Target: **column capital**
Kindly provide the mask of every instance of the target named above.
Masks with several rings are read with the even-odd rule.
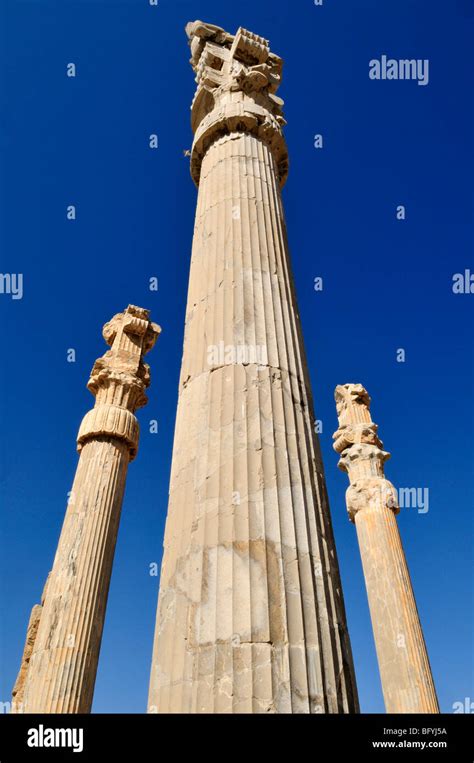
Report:
[[[276,162],[281,186],[285,182],[288,171],[288,156],[282,128],[285,123],[282,109],[284,101],[275,94],[281,82],[282,59],[270,51],[268,40],[240,27],[234,36],[219,27],[196,20],[185,27],[191,49],[191,64],[196,74],[197,89],[192,105],[192,126],[195,136],[191,156],[191,175],[198,186],[203,157],[214,140],[226,134],[239,131],[255,135],[266,142],[270,147]]]
[[[399,513],[398,495],[394,485],[389,481],[382,477],[365,477],[353,481],[348,488],[346,492],[346,504],[350,520],[354,523],[356,515],[359,511],[369,509],[378,511],[388,508],[396,514]]]
[[[103,435],[125,440],[129,446],[131,460],[135,457],[138,445],[139,428],[134,412],[147,403],[146,390],[150,383],[150,370],[148,364],[143,362],[143,356],[152,349],[161,331],[160,327],[149,320],[149,311],[129,304],[125,311],[114,316],[103,328],[103,337],[111,349],[95,361],[87,387],[96,398],[95,407],[85,415],[79,430],[77,444],[79,453],[87,440]]]
[[[390,454],[383,449],[383,444],[378,435],[378,426],[371,420],[370,407],[371,399],[366,389],[360,384],[346,384],[336,386],[335,396],[339,427],[333,436],[334,441],[333,448],[342,455],[338,464],[340,469],[348,474],[351,484],[346,493],[347,506],[350,519],[354,522],[357,511],[364,508],[377,508],[384,506],[398,513],[399,509],[396,491],[393,485],[384,477],[384,463],[390,458]]]
[[[360,384],[346,384],[337,386],[335,390],[336,407],[340,426],[333,436],[334,442],[333,446],[337,453],[342,453],[352,446],[358,444],[370,444],[382,450],[383,444],[377,434],[378,426],[371,420],[370,405],[371,400],[365,388]]]

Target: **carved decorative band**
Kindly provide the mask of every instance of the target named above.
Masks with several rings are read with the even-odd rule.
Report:
[[[139,425],[137,419],[129,410],[112,405],[106,404],[101,404],[92,409],[86,414],[81,423],[77,439],[77,448],[79,452],[86,441],[99,436],[107,436],[117,438],[125,441],[129,447],[130,451],[130,460],[134,459],[137,453],[139,437]]]
[[[341,470],[346,472],[351,475],[352,470],[368,467],[372,471],[375,469],[379,476],[383,476],[383,464],[390,458],[390,454],[377,446],[366,442],[357,443],[343,450],[338,466]]]
[[[351,521],[354,522],[356,514],[362,510],[379,510],[388,509],[392,511],[396,514],[399,513],[399,508],[397,492],[392,483],[383,478],[362,478],[353,482],[346,491],[346,498],[347,508]]]
[[[213,142],[223,135],[241,131],[250,133],[264,141],[269,147],[272,152],[277,165],[280,184],[283,186],[288,174],[288,153],[286,143],[278,120],[266,109],[249,99],[249,100],[226,104],[225,106],[216,108],[203,118],[196,132],[191,154],[191,174],[195,184],[199,186],[199,181],[202,161],[207,151]]]
[[[383,445],[382,441],[378,438],[377,431],[377,424],[373,423],[364,423],[341,425],[333,436],[335,441],[333,446],[335,451],[340,453],[356,444],[369,444],[377,446],[377,448],[382,449]]]

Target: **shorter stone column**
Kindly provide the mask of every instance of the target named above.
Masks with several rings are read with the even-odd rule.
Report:
[[[377,435],[377,425],[371,421],[369,394],[360,384],[347,384],[336,388],[335,395],[340,428],[334,435],[334,448],[341,456],[339,467],[348,473],[351,485],[345,493],[350,520],[355,523],[361,555],[386,709],[387,713],[439,713],[439,708],[428,657],[406,561],[395,516],[399,511],[397,494],[394,487],[384,476],[384,463],[390,457]]]
[[[139,430],[134,411],[148,402],[145,391],[150,381],[149,367],[141,359],[153,346],[161,329],[149,321],[148,311],[130,305],[124,312],[115,316],[104,328],[103,335],[111,349],[95,363],[88,385],[89,390],[96,396],[95,406],[83,419],[78,436],[79,461],[53,566],[43,593],[42,603],[34,607],[30,619],[21,667],[13,692],[12,712],[39,713],[86,713],[91,709],[107,599],[128,465],[137,453]]]

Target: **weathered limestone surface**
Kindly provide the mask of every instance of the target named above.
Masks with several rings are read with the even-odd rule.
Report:
[[[23,702],[24,687],[32,652],[36,638],[40,618],[42,610],[42,605],[38,604],[33,606],[27,628],[27,634],[22,659],[21,666],[12,693],[12,707],[15,711],[16,707],[21,710]]]
[[[365,389],[359,384],[347,384],[336,388],[336,401],[340,427],[334,435],[334,449],[342,455],[338,466],[349,474],[350,484],[346,494],[349,517],[355,524],[359,543],[386,708],[388,713],[439,713],[439,707],[411,582],[395,516],[399,510],[396,490],[384,476],[384,463],[389,457],[377,435],[377,425],[372,422],[370,412],[370,399]]]
[[[282,131],[282,101],[275,95],[280,79],[282,60],[270,52],[267,41],[240,28],[235,37],[214,26],[197,21],[187,27],[198,86],[192,109],[194,136],[190,172],[199,188],[188,296],[185,335],[149,700],[149,712],[277,712],[281,713],[356,712],[358,708],[351,653],[320,451],[314,431],[314,416],[292,280],[280,190],[287,173],[288,158]]]
[[[14,712],[37,713],[88,713],[91,707],[111,573],[128,464],[136,456],[139,431],[134,411],[147,403],[145,391],[150,381],[149,367],[141,359],[153,346],[160,331],[159,327],[149,321],[148,311],[130,305],[125,312],[117,315],[104,328],[104,338],[112,348],[95,363],[88,385],[89,390],[96,396],[95,406],[83,419],[78,436],[79,461],[53,566],[45,588],[42,605],[33,607],[21,669],[14,691]]]

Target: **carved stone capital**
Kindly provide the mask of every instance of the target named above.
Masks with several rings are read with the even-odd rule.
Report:
[[[378,426],[371,420],[370,409],[370,398],[365,388],[360,384],[346,384],[336,387],[335,395],[339,426],[333,437],[335,450],[342,455],[337,466],[347,473],[351,484],[346,493],[347,506],[350,518],[353,522],[356,513],[363,508],[386,507],[398,512],[397,494],[392,484],[384,478],[384,464],[390,457],[390,453],[383,450],[383,444],[378,435]]]
[[[383,478],[362,478],[353,482],[346,491],[346,501],[348,513],[351,521],[355,522],[356,515],[359,511],[366,510],[376,510],[391,509],[396,515],[399,511],[398,498],[396,490],[392,483]]]
[[[148,364],[143,363],[139,365],[135,374],[124,371],[120,371],[110,366],[105,358],[100,358],[95,362],[87,387],[97,397],[97,405],[107,402],[132,410],[145,406],[148,401],[146,390],[150,383],[150,370]]]
[[[356,443],[342,452],[338,465],[341,470],[347,472],[350,478],[354,475],[364,474],[367,476],[383,476],[383,464],[390,458],[390,454],[377,446],[367,443]]]
[[[360,444],[364,443],[374,445],[380,448],[384,446],[377,434],[378,426],[374,423],[369,424],[346,424],[341,426],[333,435],[334,442],[333,446],[337,453],[341,453],[348,448],[355,444]]]
[[[143,357],[154,345],[161,331],[160,327],[149,320],[149,311],[130,305],[124,312],[116,315],[104,326],[103,333],[104,338],[111,348],[100,358],[94,364],[87,387],[96,398],[95,407],[85,415],[80,427],[77,440],[79,452],[87,441],[99,436],[109,436],[126,441],[130,449],[130,459],[134,458],[137,452],[139,431],[138,424],[133,412],[147,403],[146,390],[150,383],[150,370],[148,365],[143,362]]]
[[[275,94],[281,82],[282,59],[271,52],[267,40],[241,27],[234,36],[215,26],[197,21],[187,25],[186,30],[191,46],[191,64],[196,74],[197,88],[191,109],[192,115],[192,126],[195,138],[191,154],[191,175],[198,186],[203,157],[212,143],[222,135],[238,132],[250,133],[265,141],[270,147],[276,162],[280,183],[284,183],[288,170],[288,155],[281,127],[285,124],[282,110],[283,101]]]
[[[352,384],[338,385],[335,390],[335,397],[337,413],[339,420],[340,426],[349,423],[355,423],[364,421],[369,423],[371,422],[370,409],[370,404],[371,400],[366,389],[360,384]]]
[[[378,426],[372,421],[370,413],[370,398],[365,388],[360,384],[345,384],[336,387],[335,396],[339,427],[333,436],[334,441],[333,448],[342,455],[339,466],[343,471],[350,472],[351,467],[356,461],[378,463],[383,475],[383,464],[391,455],[383,450],[383,443],[378,436]]]

